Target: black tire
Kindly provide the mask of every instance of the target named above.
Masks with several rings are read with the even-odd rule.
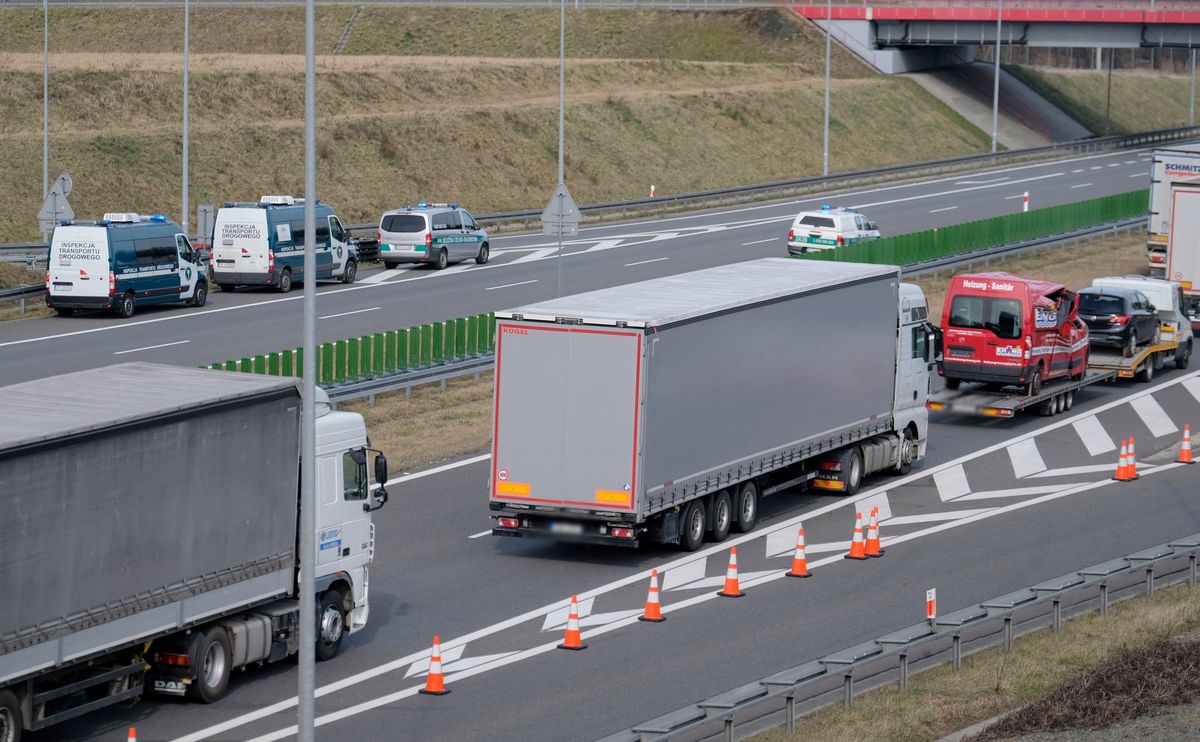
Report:
[[[217,287],[223,292],[231,292],[237,287],[233,284],[217,284]]]
[[[901,475],[905,475],[909,473],[917,456],[919,446],[917,441],[908,428],[902,434],[901,447],[898,458],[897,472]]]
[[[945,387],[947,390],[954,391],[959,389],[961,385],[961,379],[956,378],[945,377]]]
[[[446,268],[448,264],[448,255],[446,250],[442,249],[438,253],[436,260],[433,265],[435,270],[442,270]]]
[[[1155,371],[1157,372],[1162,370],[1166,364],[1165,354],[1161,352],[1156,352],[1152,354],[1152,363]]]
[[[279,293],[286,294],[290,292],[293,283],[290,269],[285,269],[281,272],[277,287],[279,292]]]
[[[384,270],[390,270],[399,269],[401,264],[397,262],[390,263],[384,262]]]
[[[322,596],[318,606],[316,637],[316,658],[320,661],[326,661],[336,657],[339,652],[346,633],[343,606],[343,599],[341,593],[335,590],[330,590]]]
[[[1190,360],[1191,346],[1189,344],[1185,346],[1180,346],[1180,350],[1176,354],[1174,362],[1176,368],[1182,370],[1187,368]]]
[[[22,729],[20,709],[16,697],[10,690],[0,690],[0,742],[20,742],[22,734]]]
[[[683,510],[680,526],[679,546],[683,551],[694,552],[701,548],[704,540],[705,528],[705,516],[704,505],[700,499],[695,499],[688,503]]]
[[[357,268],[357,261],[350,259],[346,265],[340,281],[344,284],[353,284],[356,278]]]
[[[1036,396],[1040,393],[1042,386],[1041,368],[1039,366],[1034,369],[1028,385],[1029,396]]]
[[[1146,359],[1136,375],[1136,377],[1140,382],[1145,383],[1151,382],[1154,376],[1155,365],[1152,359]]]
[[[728,490],[722,490],[713,498],[712,527],[708,533],[712,542],[721,542],[727,538],[731,530],[733,515],[732,499]]]
[[[132,293],[126,293],[114,301],[113,311],[118,316],[126,319],[132,317],[135,311],[135,305]]]
[[[1122,356],[1126,358],[1132,357],[1136,353],[1137,341],[1137,337],[1136,330],[1131,328],[1126,345],[1122,349]]]
[[[206,302],[208,293],[207,285],[204,281],[198,282],[192,298],[189,302],[191,306],[199,308],[204,306]]]
[[[490,255],[490,247],[485,241],[481,246],[478,254],[475,259],[475,262],[480,265],[484,265],[488,262]]]
[[[861,451],[858,446],[854,446],[843,452],[841,458],[843,478],[846,484],[845,494],[854,495],[860,491],[864,475],[864,465]]]
[[[759,517],[758,503],[759,499],[759,493],[756,485],[752,480],[742,484],[739,488],[735,503],[734,520],[734,529],[739,532],[744,533],[752,531],[757,524]]]
[[[72,317],[75,313],[76,310],[73,308],[56,308],[55,310],[58,315],[62,317]],[[0,736],[0,742],[3,742],[3,738]]]
[[[1075,391],[1069,391],[1064,394],[1064,402],[1063,411],[1069,411],[1072,409],[1075,396]]]
[[[189,652],[192,669],[194,676],[187,692],[191,698],[202,703],[211,704],[222,698],[227,688],[232,672],[232,653],[231,644],[226,630],[221,626],[214,626],[206,632],[194,634]]]

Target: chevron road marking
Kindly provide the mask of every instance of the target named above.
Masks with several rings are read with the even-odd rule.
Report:
[[[1116,450],[1116,445],[1096,416],[1092,415],[1073,422],[1073,426],[1082,442],[1092,456]]]
[[[1160,437],[1177,432],[1178,428],[1169,416],[1152,396],[1148,396],[1132,401],[1131,406],[1154,436]]]
[[[970,487],[967,481],[964,468],[959,464],[933,474],[934,483],[938,490],[939,496],[943,502],[957,499],[970,492]]]
[[[1038,449],[1036,439],[1029,439],[1009,446],[1007,450],[1015,475],[1019,479],[1047,469]]]

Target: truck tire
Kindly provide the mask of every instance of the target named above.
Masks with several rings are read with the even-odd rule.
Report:
[[[864,475],[863,456],[858,446],[852,446],[844,451],[841,456],[842,472],[846,486],[845,495],[856,495],[860,490]]]
[[[1072,410],[1075,395],[1075,391],[1069,391],[1063,394],[1064,401],[1063,410],[1068,411]]]
[[[1155,371],[1161,371],[1165,365],[1165,354],[1161,352],[1152,353],[1152,363]]]
[[[947,377],[945,380],[945,388],[950,391],[955,391],[959,389],[961,385],[961,380],[956,378],[951,378]]]
[[[75,308],[60,308],[55,308],[57,314],[62,317],[72,317],[75,313]],[[0,736],[0,742],[4,742],[3,738]]]
[[[211,704],[221,699],[227,688],[232,672],[232,655],[231,644],[226,630],[221,626],[214,626],[206,632],[196,632],[193,636],[189,653],[194,676],[188,690],[190,697],[202,703]]]
[[[738,491],[736,503],[734,527],[738,532],[745,533],[753,530],[757,524],[759,516],[758,505],[759,493],[756,485],[752,480],[742,484]]]
[[[188,302],[188,305],[199,308],[204,306],[206,302],[208,293],[207,284],[203,281],[198,281],[192,297]]]
[[[690,552],[696,551],[702,546],[705,532],[705,512],[703,502],[699,499],[694,499],[685,506],[680,523],[679,545],[682,550]]]
[[[289,293],[292,287],[292,275],[290,269],[285,268],[280,275],[279,281],[277,286],[279,293],[285,294]]]
[[[898,453],[898,461],[897,472],[901,475],[907,475],[911,470],[913,464],[917,457],[918,449],[918,444],[915,438],[908,429],[905,429],[901,436],[900,449]]]
[[[221,292],[226,293],[234,291],[237,285],[226,283],[220,283],[216,285]]]
[[[354,260],[349,260],[345,267],[340,281],[344,284],[353,284],[355,280],[357,271],[357,262]]]
[[[722,490],[713,498],[712,527],[710,531],[710,539],[714,542],[722,542],[728,537],[732,525],[733,513],[732,499],[728,490]]]
[[[1136,377],[1140,382],[1145,383],[1151,382],[1154,376],[1155,364],[1152,359],[1146,359],[1137,373]]]
[[[1042,382],[1041,368],[1039,364],[1034,370],[1028,385],[1029,396],[1036,396],[1041,392]]]
[[[1187,345],[1180,347],[1175,356],[1174,363],[1176,368],[1182,370],[1187,368],[1189,364],[1191,349],[1190,341]]]
[[[0,690],[0,742],[20,742],[22,734],[22,727],[20,709],[16,697],[10,690]]]
[[[329,590],[320,599],[317,616],[316,645],[316,656],[319,661],[326,661],[336,657],[340,650],[345,634],[345,625],[343,609],[343,599],[341,593],[336,590]]]
[[[130,291],[126,293],[114,301],[113,311],[119,317],[128,319],[134,315],[135,307],[133,295]]]

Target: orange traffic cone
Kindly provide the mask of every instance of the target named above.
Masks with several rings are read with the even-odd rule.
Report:
[[[1193,461],[1190,434],[1190,425],[1185,425],[1181,447],[1176,462],[1183,464],[1191,464],[1196,463]]]
[[[581,642],[581,634],[580,629],[577,596],[572,594],[567,626],[563,643],[556,646],[561,649],[574,650],[583,650],[587,646]]]
[[[867,559],[864,542],[862,518],[861,511],[856,514],[856,523],[854,528],[851,546],[849,553],[845,555],[845,558],[850,559],[862,560]]]
[[[801,524],[799,528],[795,551],[791,569],[786,575],[799,578],[806,578],[811,576],[807,569],[806,554],[806,547],[804,530]]]
[[[656,622],[661,622],[666,620],[661,614],[659,596],[658,577],[657,570],[653,568],[650,578],[648,594],[643,615],[639,617],[639,621]]]
[[[130,727],[128,731],[127,742],[137,742],[137,736],[135,727]]]
[[[1128,441],[1122,440],[1119,455],[1118,464],[1112,478],[1113,481],[1128,481]]]
[[[872,508],[866,536],[865,547],[865,555],[868,557],[878,557],[882,556],[884,552],[880,546],[880,538],[878,522],[878,506]]]
[[[440,643],[439,636],[434,636],[429,668],[427,675],[425,688],[421,689],[418,693],[432,695],[444,695],[451,692],[445,688],[440,653]]]
[[[723,590],[716,594],[723,597],[739,598],[744,596],[739,586],[737,566],[737,553],[736,548],[732,546]]]
[[[1137,472],[1137,464],[1135,452],[1135,446],[1134,437],[1130,436],[1129,440],[1127,474],[1127,480],[1131,481],[1138,479],[1140,475]]]

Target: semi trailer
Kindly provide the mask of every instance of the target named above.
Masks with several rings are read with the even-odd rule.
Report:
[[[901,282],[898,267],[768,258],[645,281],[542,302],[498,313],[493,441],[488,497],[496,536],[542,538],[633,547],[645,542],[676,543],[688,551],[756,525],[760,497],[803,486],[841,494],[856,494],[868,473],[905,470],[924,455],[928,429],[926,403],[933,346],[925,299],[919,287]]]
[[[1190,321],[1194,331],[1200,332],[1200,177],[1171,183],[1168,192],[1167,204],[1164,208],[1168,214],[1170,225],[1166,254],[1166,277],[1181,284],[1184,294],[1184,311]],[[1200,162],[1200,152],[1197,152],[1197,162]]]
[[[1182,144],[1169,148],[1155,151],[1152,158],[1147,246],[1147,254],[1150,276],[1157,278],[1170,278],[1171,274],[1167,265],[1167,255],[1172,227],[1172,186],[1179,181],[1200,178],[1200,144]]]
[[[212,703],[224,694],[234,669],[278,661],[298,652],[300,622],[316,621],[316,656],[323,660],[337,655],[345,637],[364,627],[368,619],[368,567],[374,551],[372,512],[386,502],[387,459],[370,449],[361,415],[332,411],[327,400],[317,402],[316,532],[299,532],[302,399],[297,380],[145,363],[128,363],[0,387],[0,508],[5,526],[0,549],[0,742],[17,742],[25,730],[38,730],[149,691]],[[300,539],[314,540],[317,615],[300,616],[297,570]],[[374,483],[366,465],[374,452]]]

